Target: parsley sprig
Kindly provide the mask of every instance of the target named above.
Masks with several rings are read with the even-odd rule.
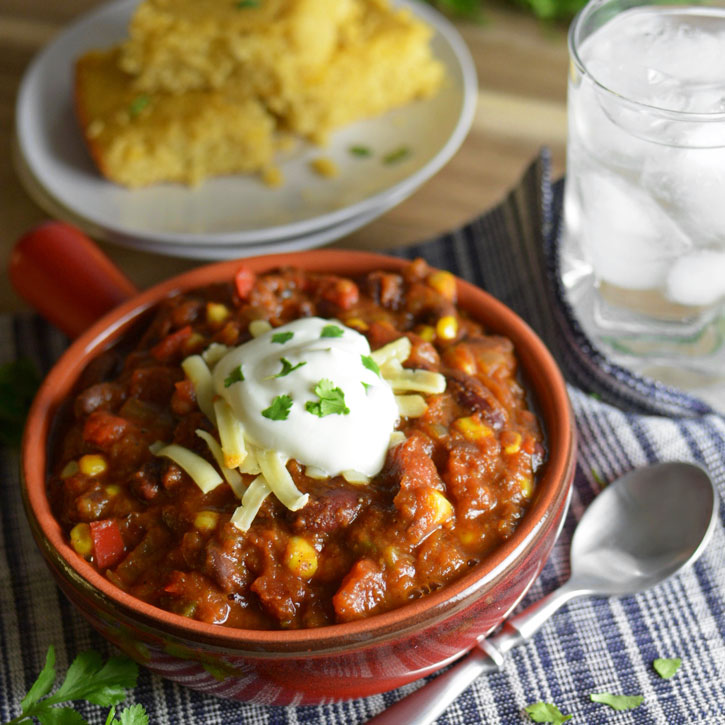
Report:
[[[572,714],[563,714],[556,705],[550,703],[538,702],[530,705],[524,708],[532,720],[539,723],[553,723],[556,725],[566,722],[572,718]]]
[[[271,338],[271,342],[279,344],[283,344],[287,342],[293,338],[295,332],[289,331],[284,331],[273,334]]]
[[[274,375],[270,376],[266,379],[278,378],[283,377],[287,375],[297,369],[305,365],[306,365],[306,361],[302,361],[293,366],[288,359],[281,357],[280,360],[282,367],[281,371]]]
[[[343,391],[328,379],[324,378],[319,381],[313,390],[320,400],[316,401],[307,401],[305,405],[307,412],[311,413],[321,418],[333,414],[349,414],[350,410],[346,405]]]
[[[226,388],[237,382],[241,382],[245,380],[241,364],[233,369],[228,376],[224,379],[224,387]]]
[[[276,396],[271,405],[260,413],[263,416],[271,420],[287,420],[293,402],[291,396],[284,394]]]
[[[97,652],[87,651],[80,654],[75,658],[68,669],[64,679],[54,694],[50,694],[56,680],[55,651],[52,645],[47,651],[45,664],[32,686],[21,702],[21,714],[9,721],[5,725],[24,725],[32,723],[36,719],[43,725],[87,725],[87,721],[71,706],[60,706],[70,702],[83,700],[96,705],[110,708],[105,725],[148,725],[148,717],[143,707],[137,704],[121,710],[117,720],[115,706],[125,699],[128,690],[136,686],[138,675],[138,665],[126,656],[111,657],[105,663]]]

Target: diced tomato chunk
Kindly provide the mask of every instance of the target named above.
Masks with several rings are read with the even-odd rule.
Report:
[[[256,274],[248,267],[244,265],[240,266],[235,275],[235,285],[238,296],[241,300],[245,300],[249,295],[256,282]]]
[[[83,427],[83,440],[87,443],[93,444],[102,450],[107,450],[124,435],[131,424],[125,419],[102,410],[96,410],[86,420]]]
[[[119,562],[123,556],[125,549],[122,536],[116,520],[112,519],[90,522],[91,539],[93,543],[94,554],[97,567],[101,570],[106,569],[113,566]]]
[[[183,344],[188,340],[192,333],[192,327],[187,325],[171,333],[164,338],[151,349],[151,355],[158,360],[164,362],[169,361],[177,356]]]

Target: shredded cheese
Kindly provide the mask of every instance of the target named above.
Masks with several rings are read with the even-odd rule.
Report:
[[[427,404],[422,396],[415,394],[409,395],[395,395],[395,399],[398,406],[399,412],[402,417],[411,418],[421,417],[427,410]]]
[[[177,444],[154,444],[149,448],[154,455],[169,458],[190,476],[203,493],[207,493],[215,488],[223,482],[221,475],[216,470],[207,460],[190,450]]]
[[[215,422],[215,415],[213,406],[214,390],[210,371],[203,357],[199,355],[192,355],[183,360],[182,364],[182,368],[194,387],[198,406],[211,422]]]
[[[258,452],[257,456],[260,467],[267,484],[281,503],[291,510],[295,511],[305,506],[309,498],[309,494],[302,494],[295,485],[293,480],[286,467],[286,462],[277,451],[267,450]]]
[[[220,445],[212,435],[201,429],[197,429],[196,434],[206,442],[208,447],[219,467],[224,478],[232,489],[236,496],[241,499],[245,491],[242,477],[238,471],[230,468],[225,465],[223,452]]]
[[[225,465],[229,468],[237,468],[243,463],[247,455],[242,422],[234,414],[227,402],[222,399],[216,399],[214,403],[214,409],[221,442],[221,446]]]
[[[240,531],[245,532],[249,529],[253,521],[266,498],[271,492],[263,476],[260,475],[252,481],[243,495],[241,505],[236,509],[231,518],[231,523],[237,527]]]

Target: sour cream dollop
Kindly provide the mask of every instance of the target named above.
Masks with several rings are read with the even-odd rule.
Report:
[[[348,470],[372,477],[381,470],[399,413],[392,388],[370,364],[370,346],[365,336],[337,321],[312,317],[300,319],[273,329],[233,349],[218,361],[213,372],[214,391],[226,400],[245,429],[245,436],[259,448],[275,450],[307,466],[312,466],[332,477]],[[320,407],[322,399],[317,391],[332,389],[333,404]]]

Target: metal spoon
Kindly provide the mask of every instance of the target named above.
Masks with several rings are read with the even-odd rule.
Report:
[[[481,640],[473,650],[449,670],[370,720],[368,725],[431,725],[480,674],[499,670],[507,652],[531,638],[548,619],[566,602],[580,596],[621,596],[634,594],[656,585],[699,557],[711,536],[716,522],[717,494],[707,473],[697,465],[681,462],[657,464],[629,472],[604,489],[588,507],[577,527],[571,543],[571,577],[561,587],[506,621],[500,630],[488,639]]]

